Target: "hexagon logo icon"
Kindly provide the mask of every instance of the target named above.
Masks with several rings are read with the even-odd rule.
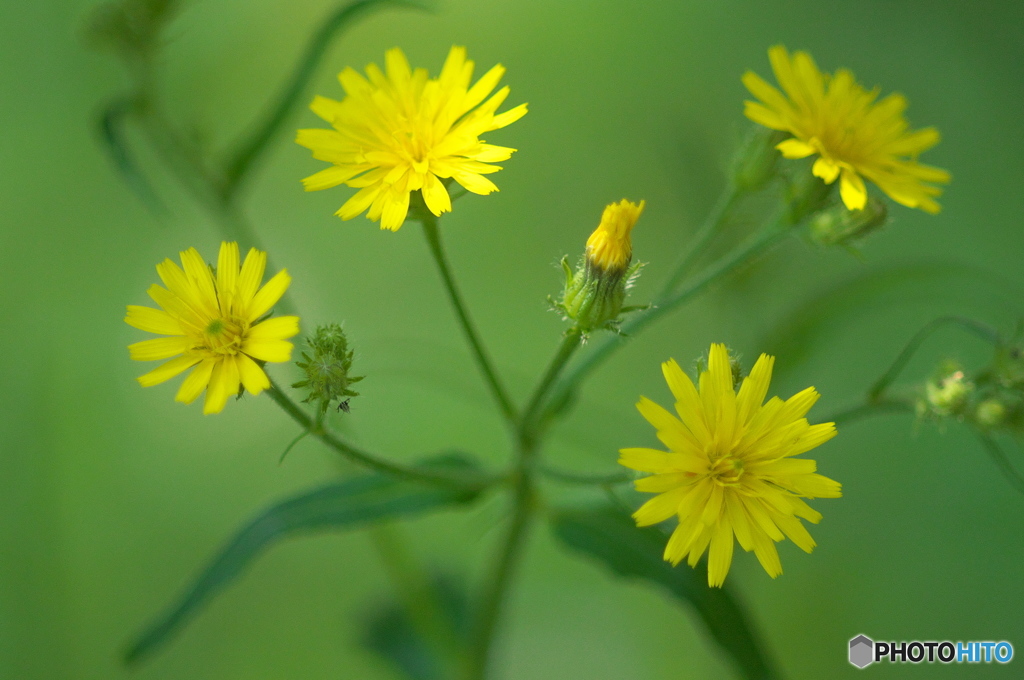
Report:
[[[873,648],[874,644],[871,639],[862,634],[850,640],[849,645],[849,662],[853,665],[862,669],[873,662]]]

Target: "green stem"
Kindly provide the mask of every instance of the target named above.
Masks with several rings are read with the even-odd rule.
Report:
[[[359,0],[342,6],[327,18],[310,40],[305,52],[274,104],[268,111],[263,120],[249,136],[239,144],[237,149],[226,164],[225,180],[221,188],[222,196],[227,197],[236,191],[254,162],[303,100],[302,96],[325,53],[337,35],[357,19],[371,11],[388,4],[422,8],[418,3],[395,0]]]
[[[987,433],[979,432],[978,436],[986,450],[1004,476],[1018,492],[1024,493],[1024,478],[1017,472],[1004,452],[997,442]]]
[[[783,217],[738,250],[722,258],[691,283],[680,291],[657,300],[652,307],[635,315],[622,329],[622,336],[634,335],[648,325],[683,304],[715,282],[748,262],[776,244],[789,233],[789,222]],[[545,421],[552,415],[554,408],[561,404],[584,378],[624,344],[618,335],[607,336],[588,354],[571,368],[557,384],[540,417],[540,421]]]
[[[427,212],[420,219],[432,255],[436,263],[449,298],[478,367],[490,389],[493,396],[507,422],[513,425],[517,419],[516,410],[497,374],[472,321],[454,279],[450,265],[447,260],[440,236],[437,217]]]
[[[834,422],[837,426],[852,423],[871,416],[889,413],[910,413],[914,412],[914,406],[909,400],[888,398],[883,400],[870,401],[836,412],[822,419],[822,422]]]
[[[295,402],[288,397],[272,380],[271,385],[266,394],[305,430],[345,457],[363,466],[385,474],[437,485],[478,488],[488,485],[488,481],[471,481],[464,478],[418,468],[409,467],[377,457],[343,440],[315,423],[313,419]]]
[[[531,439],[536,434],[535,429],[536,425],[535,418],[549,390],[572,356],[581,344],[582,331],[575,326],[566,332],[558,350],[549,364],[541,380],[536,387],[527,404],[520,422],[521,437],[525,436]]]
[[[466,680],[485,680],[498,621],[517,566],[519,562],[534,510],[534,493],[531,466],[533,454],[525,450],[521,451],[515,483],[511,524],[493,568],[492,574],[482,595],[475,619],[466,675]]]
[[[914,335],[886,371],[871,387],[868,392],[868,401],[875,401],[880,399],[885,391],[896,379],[916,352],[927,338],[938,329],[946,325],[956,325],[993,344],[998,344],[999,336],[997,331],[986,325],[968,318],[952,315],[937,318],[927,324]]]
[[[448,663],[450,668],[457,668],[463,657],[463,648],[454,628],[439,599],[437,590],[426,569],[416,563],[407,546],[407,540],[400,532],[400,527],[387,523],[372,526],[369,532],[383,565],[402,600],[411,623],[419,633],[421,638],[431,644]]]
[[[722,224],[728,214],[742,196],[744,192],[731,183],[721,195],[694,237],[693,244],[688,252],[675,268],[662,289],[662,295],[666,296],[689,274],[692,267],[704,254],[716,235],[721,232]]]
[[[634,477],[630,472],[619,472],[605,475],[589,474],[583,474],[562,470],[544,464],[540,469],[541,474],[553,480],[572,485],[584,485],[607,486],[622,484],[633,481]]]

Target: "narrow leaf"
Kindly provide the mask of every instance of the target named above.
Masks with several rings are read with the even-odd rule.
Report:
[[[590,508],[565,510],[553,514],[552,525],[555,535],[569,547],[599,561],[619,576],[643,580],[668,590],[672,595],[693,607],[711,637],[730,658],[746,680],[771,680],[779,677],[768,657],[763,644],[738,602],[727,588],[709,588],[706,570],[702,561],[695,570],[687,566],[673,567],[661,558],[667,537],[655,527],[637,528],[630,515],[618,507],[598,506]]]
[[[98,132],[112,160],[128,186],[153,214],[159,217],[167,216],[167,210],[138,164],[130,149],[128,141],[124,133],[124,125],[127,115],[132,111],[133,103],[128,99],[119,99],[108,106],[98,121]]]
[[[270,506],[244,525],[214,558],[180,599],[148,626],[130,645],[124,657],[127,664],[134,663],[156,650],[217,594],[240,575],[268,547],[288,536],[318,531],[355,529],[377,521],[415,516],[429,511],[473,501],[477,494],[463,489],[429,485],[378,474],[371,474],[325,485],[302,493]],[[436,468],[467,470],[472,467],[466,460],[449,456],[423,465]]]

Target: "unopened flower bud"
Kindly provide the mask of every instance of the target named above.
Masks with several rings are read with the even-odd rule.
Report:
[[[754,191],[762,187],[776,175],[777,163],[781,155],[776,146],[787,137],[787,133],[758,126],[750,130],[737,153],[733,163],[733,181],[737,189],[745,191]]]
[[[624,200],[606,207],[599,225],[587,241],[585,254],[574,273],[565,257],[561,262],[567,278],[561,300],[553,306],[567,318],[574,321],[578,329],[584,333],[601,328],[614,328],[621,313],[629,310],[622,306],[639,269],[639,263],[631,266],[632,250],[630,234],[644,208],[644,200],[637,204]]]
[[[1006,418],[1007,410],[1005,405],[1000,401],[996,399],[986,399],[976,406],[975,416],[975,420],[981,427],[988,428],[996,427],[1002,424]]]
[[[294,384],[293,388],[306,389],[310,392],[303,402],[308,403],[317,403],[321,413],[325,413],[334,401],[338,401],[342,407],[347,406],[348,397],[359,396],[349,387],[364,377],[350,375],[353,353],[348,347],[348,341],[341,327],[337,323],[318,326],[314,335],[307,338],[309,352],[302,352],[303,361],[297,361],[296,365],[304,371],[305,379]]]
[[[925,400],[929,411],[934,414],[940,416],[960,415],[974,389],[973,383],[965,378],[964,372],[955,364],[951,362],[945,362],[936,376],[925,384]]]
[[[848,210],[845,205],[838,204],[815,214],[809,219],[809,228],[810,238],[817,243],[825,246],[838,245],[850,245],[861,240],[885,224],[887,217],[887,209],[884,202],[876,198],[871,198],[862,210]]]

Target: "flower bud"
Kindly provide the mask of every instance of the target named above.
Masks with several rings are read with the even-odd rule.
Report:
[[[585,254],[574,273],[565,257],[561,263],[566,275],[565,287],[561,300],[553,305],[566,318],[574,321],[577,328],[584,333],[601,328],[615,329],[621,312],[630,310],[623,307],[628,290],[632,285],[640,267],[639,263],[631,266],[632,250],[630,234],[644,208],[644,200],[637,204],[624,200],[608,205],[604,211],[600,224],[587,241]]]
[[[980,427],[987,428],[991,428],[999,426],[1005,421],[1007,413],[1007,409],[1005,405],[997,399],[991,398],[985,400],[978,404],[975,411],[975,420]]]
[[[823,246],[840,245],[851,245],[861,240],[885,224],[887,217],[887,209],[884,202],[876,198],[871,198],[862,210],[848,210],[845,205],[838,204],[815,214],[809,220],[810,239]]]
[[[927,382],[925,386],[925,406],[930,413],[939,416],[961,415],[968,399],[975,389],[973,383],[965,378],[963,370],[953,362],[944,362],[935,377]]]
[[[302,402],[309,403],[317,403],[322,415],[336,400],[343,409],[347,406],[348,398],[359,394],[350,389],[351,385],[363,379],[363,376],[350,376],[353,352],[349,349],[347,339],[341,327],[336,324],[319,325],[314,335],[306,339],[310,351],[301,353],[304,361],[297,361],[296,365],[304,371],[305,379],[293,384],[293,388],[308,389],[309,394]]]
[[[786,132],[755,126],[748,133],[734,159],[732,171],[734,183],[737,189],[750,192],[762,187],[776,175],[777,162],[781,155],[775,146],[788,136]]]

